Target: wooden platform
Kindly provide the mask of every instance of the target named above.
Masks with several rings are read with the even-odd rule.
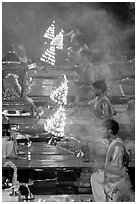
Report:
[[[82,194],[78,195],[74,194],[75,195],[34,195],[34,199],[31,201],[27,201],[30,202],[90,202],[92,201],[93,203],[93,195],[89,194]],[[18,196],[10,196],[10,191],[8,190],[2,190],[2,202],[19,202],[18,200]],[[24,200],[20,201],[20,202],[24,202],[22,201]]]
[[[38,195],[34,196],[34,202],[93,202],[94,198],[93,199],[93,195],[89,194],[82,194],[80,195],[48,195],[44,196],[43,194],[43,196],[39,195],[41,196]]]
[[[62,167],[69,167],[78,168],[82,167],[91,166],[91,162],[83,162],[81,158],[76,157],[74,154],[67,150],[66,150],[59,146],[55,146],[49,145],[44,142],[33,142],[30,147],[28,147],[25,145],[19,145],[19,151],[24,152],[24,155],[19,156],[22,158],[18,159],[12,159],[8,158],[6,159],[2,159],[2,164],[3,164],[8,160],[10,160],[14,162],[18,168],[43,168]]]
[[[62,167],[71,167],[75,168],[88,167],[94,168],[95,163],[93,162],[84,162],[82,158],[78,157],[72,152],[60,146],[56,145],[57,146],[50,145],[44,142],[33,142],[29,148],[27,145],[22,145],[20,144],[18,149],[22,154],[22,152],[25,154],[20,155],[20,158],[18,159],[12,159],[8,158],[6,159],[2,159],[2,166],[6,161],[10,160],[14,162],[18,168],[50,168],[55,167],[53,168]],[[131,161],[129,166],[135,166],[134,161]],[[99,157],[99,162],[104,162],[100,160],[100,158]]]

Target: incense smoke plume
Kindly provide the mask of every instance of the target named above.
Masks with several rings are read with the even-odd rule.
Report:
[[[119,19],[114,12],[111,12],[106,9],[108,7],[98,3],[86,3],[68,2],[64,3],[58,2],[48,2],[44,3],[32,2],[4,2],[2,5],[2,18],[3,16],[2,25],[2,30],[3,34],[2,38],[3,46],[3,56],[7,53],[11,44],[21,45],[23,44],[26,50],[28,57],[33,59],[38,60],[41,54],[41,48],[44,42],[43,35],[45,31],[54,19],[55,19],[59,28],[63,28],[65,30],[70,30],[78,28],[82,34],[80,37],[80,41],[88,45],[89,48],[95,53],[101,53],[97,60],[108,61],[115,57],[124,51],[133,50],[134,44],[134,25],[130,23],[126,20],[127,24]]]

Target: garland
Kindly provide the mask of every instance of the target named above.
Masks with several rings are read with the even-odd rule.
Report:
[[[8,73],[5,77],[6,78],[13,77],[15,81],[15,85],[16,84],[18,88],[20,93],[21,93],[21,89],[22,89],[19,83],[19,79],[18,81],[19,77],[17,74],[12,73]]]
[[[21,96],[12,88],[10,89],[6,89],[4,93],[4,100],[12,100],[17,99]]]
[[[11,166],[9,167],[13,168],[14,172],[13,173],[12,182],[14,188],[15,186],[18,190],[19,186],[19,181],[17,179],[17,168],[15,164],[11,161],[7,161],[4,163],[4,167]]]

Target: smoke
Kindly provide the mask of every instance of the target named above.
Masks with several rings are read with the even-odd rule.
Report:
[[[41,48],[44,42],[43,35],[53,20],[56,20],[58,27],[62,28],[66,31],[78,28],[82,34],[78,40],[86,44],[87,44],[93,53],[100,53],[100,60],[102,61],[106,60],[108,61],[118,53],[117,56],[125,50],[129,50],[133,49],[134,45],[134,25],[128,23],[124,23],[117,18],[113,12],[108,12],[100,3],[68,2],[40,2],[42,3],[34,2],[4,2],[2,5],[2,28],[3,34],[2,38],[3,46],[3,56],[7,54],[8,51],[11,44],[20,45],[24,45],[28,57],[35,60],[39,59],[41,55]]]
[[[72,12],[69,19],[71,25],[74,21],[76,26],[77,25],[82,33],[81,37],[81,41],[89,46],[90,49],[92,53],[101,53],[101,59],[99,60],[105,60],[109,61],[113,59],[111,58],[116,56],[114,55],[121,53],[126,50],[127,51],[133,49],[134,45],[134,27],[131,25],[125,25],[121,23],[123,22],[118,21],[112,13],[109,13],[103,9],[92,8],[82,7],[83,8],[78,10],[80,11],[76,13]]]

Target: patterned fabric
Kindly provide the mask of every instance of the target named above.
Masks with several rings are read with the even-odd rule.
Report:
[[[124,156],[125,152],[125,148],[120,138],[114,138],[109,144],[109,145],[106,156],[105,166],[109,165],[107,166],[121,167],[122,170],[120,171],[123,171],[123,177],[120,176],[113,173],[109,173],[105,171],[101,170],[92,174],[91,177],[91,184],[94,197],[95,201],[98,202],[102,202],[111,201],[116,202],[124,200],[124,198],[126,202],[129,198],[130,191],[131,185],[130,180],[128,175],[127,170],[125,166],[125,160],[124,162],[125,157]]]
[[[112,117],[112,111],[111,104],[108,98],[104,95],[100,97],[98,97],[98,96],[94,98],[90,101],[89,100],[89,104],[91,105],[92,112],[93,111],[97,117],[104,120],[109,119],[113,118]]]
[[[17,144],[13,141],[8,141],[6,137],[3,137],[2,140],[2,158],[17,158],[18,157],[17,150]]]
[[[127,171],[124,164],[125,164],[124,157],[125,152],[125,148],[121,139],[119,138],[113,139],[109,146],[108,149],[106,156],[105,166],[110,165],[110,166],[121,167],[122,170],[124,174],[124,177],[119,176],[121,175],[117,175],[110,173],[106,173],[105,171],[104,180],[104,186],[105,192],[111,199],[114,192],[115,194],[117,190],[118,192],[119,190],[119,185],[123,184],[124,186],[124,181],[127,179],[129,179]]]
[[[107,119],[112,118],[112,113],[111,104],[109,100],[106,96],[104,96],[100,98],[97,98],[95,104],[94,103],[94,108],[96,116],[103,119]]]

